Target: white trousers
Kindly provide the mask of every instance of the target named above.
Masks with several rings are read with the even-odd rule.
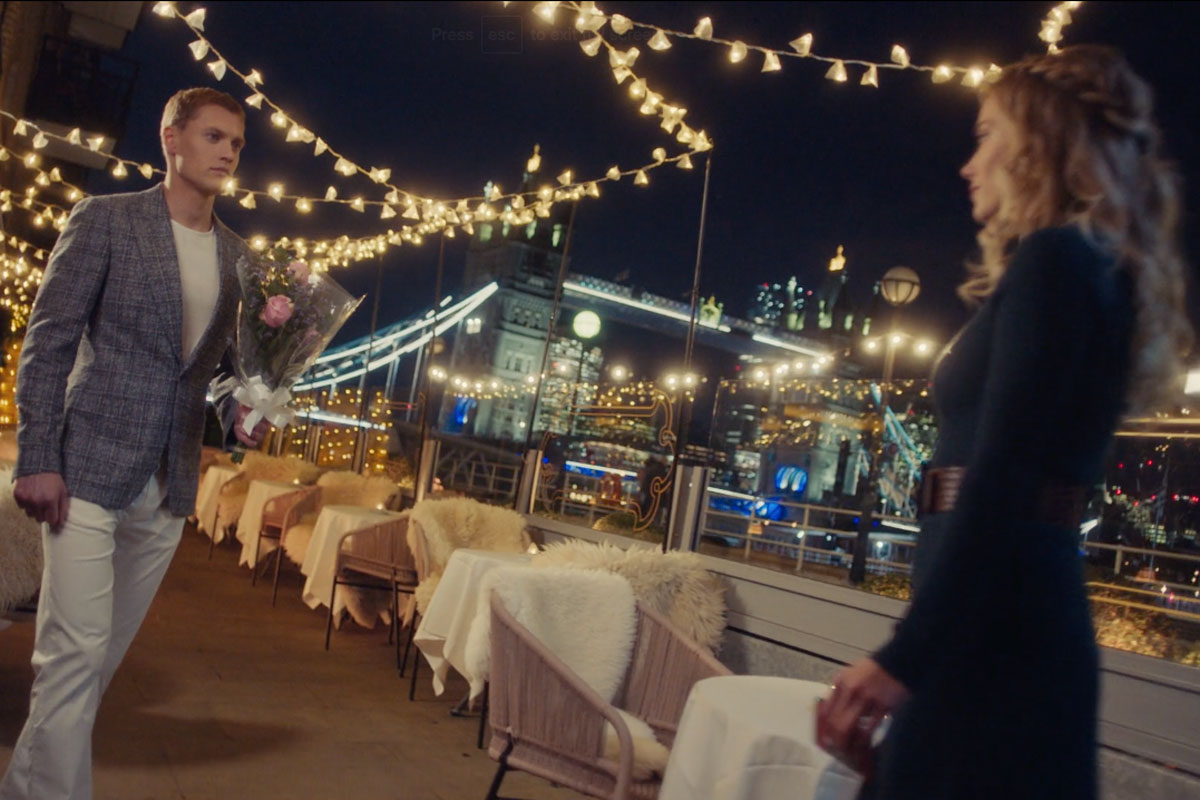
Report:
[[[91,739],[99,701],[140,626],[180,540],[184,519],[172,516],[165,506],[165,482],[155,475],[128,509],[114,511],[71,497],[66,522],[56,533],[43,524],[44,569],[36,621],[36,635],[32,663],[35,674],[28,717],[0,787],[0,800],[89,800],[91,796]]]

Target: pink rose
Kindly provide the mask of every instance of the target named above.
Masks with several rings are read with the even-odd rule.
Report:
[[[293,260],[288,264],[287,269],[288,273],[300,283],[306,283],[310,274],[310,270],[308,266],[305,262],[298,260]]]
[[[265,306],[260,315],[260,319],[269,327],[278,328],[287,322],[292,315],[294,307],[293,301],[284,295],[275,295],[268,298]]]

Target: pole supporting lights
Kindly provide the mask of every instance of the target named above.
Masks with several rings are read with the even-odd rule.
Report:
[[[572,394],[571,409],[570,413],[575,414],[578,408],[580,384],[582,380],[582,372],[586,355],[585,341],[594,337],[599,334],[602,326],[601,318],[593,311],[585,309],[577,313],[572,321],[572,331],[579,340],[579,356],[575,383]]]
[[[909,267],[897,266],[888,270],[880,280],[880,291],[884,299],[894,307],[891,331],[887,334],[879,409],[880,421],[879,434],[870,463],[867,483],[850,573],[850,582],[855,585],[860,584],[865,578],[872,522],[879,496],[880,465],[884,454],[884,441],[887,429],[886,413],[890,400],[890,387],[894,368],[896,348],[908,336],[897,329],[895,321],[899,308],[913,302],[920,293],[920,279],[916,272]],[[867,342],[867,348],[872,351],[877,348],[877,342]]]

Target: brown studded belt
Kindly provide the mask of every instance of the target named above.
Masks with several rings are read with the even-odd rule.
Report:
[[[1078,527],[1082,521],[1087,491],[1085,487],[1060,485],[1047,483],[1038,488],[1034,498],[1031,518],[1037,521],[1067,527]],[[924,474],[918,504],[918,517],[952,511],[955,507],[966,471],[966,467],[952,466],[928,469]]]

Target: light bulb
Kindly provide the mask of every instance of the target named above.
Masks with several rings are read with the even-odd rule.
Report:
[[[184,18],[186,23],[192,27],[199,30],[203,30],[205,21],[206,11],[204,8],[199,8],[186,15]]]
[[[805,57],[810,55],[813,42],[813,33],[808,33],[788,43],[800,56]]]

